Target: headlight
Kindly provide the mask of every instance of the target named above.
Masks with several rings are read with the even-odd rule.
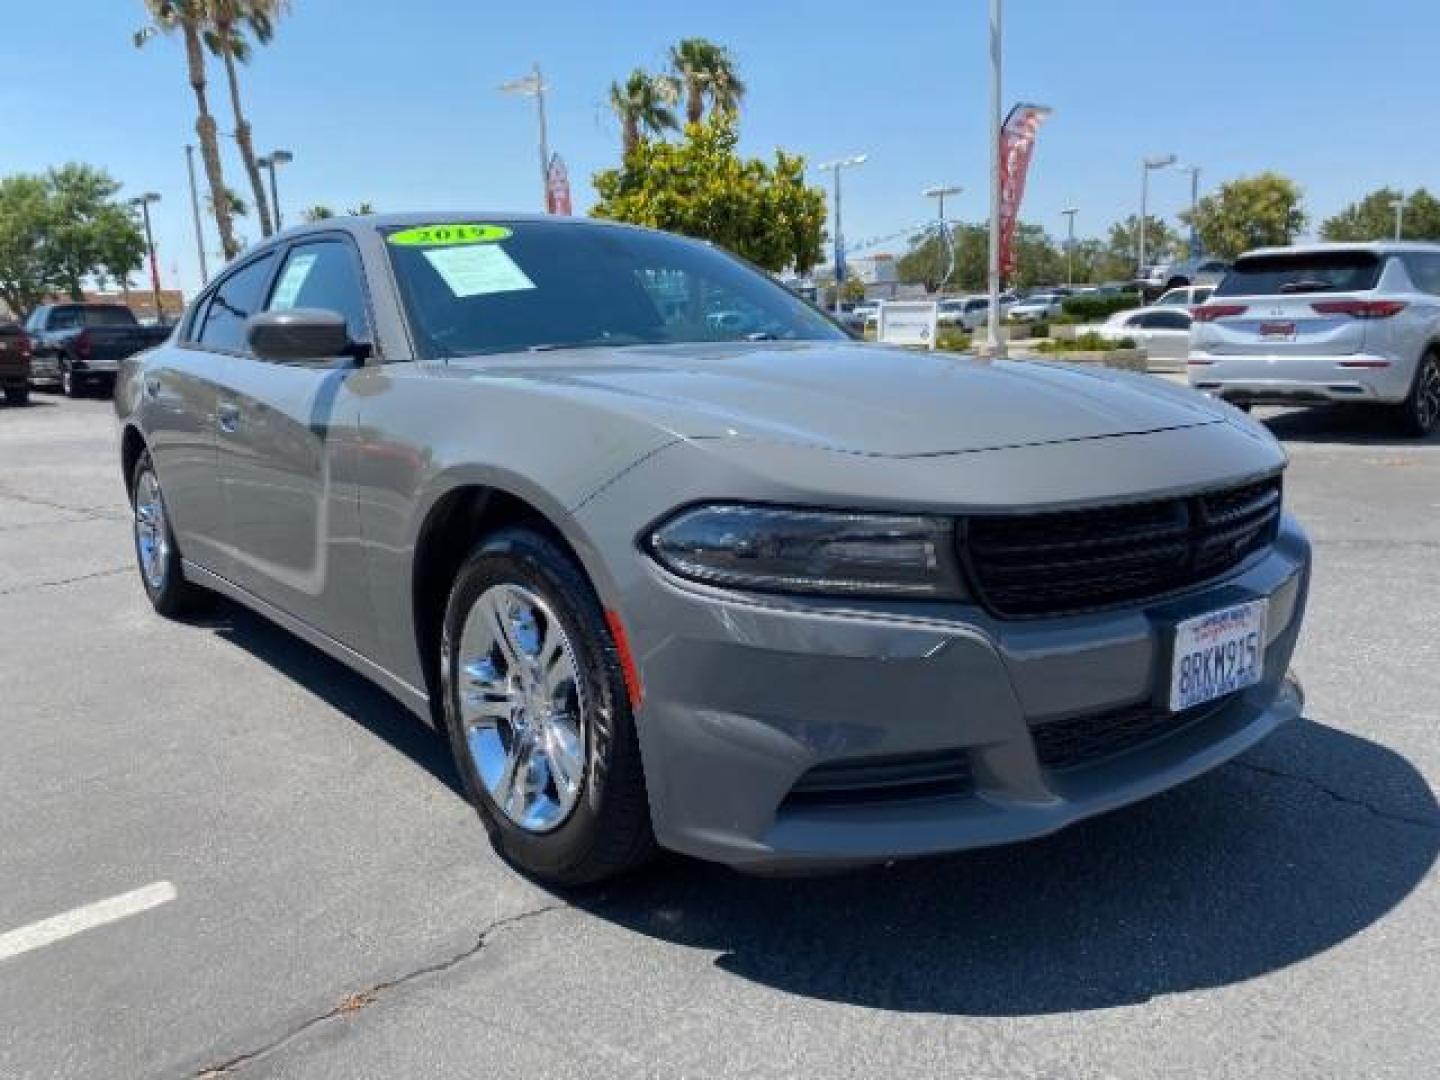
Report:
[[[818,594],[902,596],[921,598],[957,598],[965,595],[955,553],[953,522],[942,519],[917,516],[833,512],[723,504],[686,509],[657,528],[647,540],[651,556],[675,574],[696,581],[753,590]]]

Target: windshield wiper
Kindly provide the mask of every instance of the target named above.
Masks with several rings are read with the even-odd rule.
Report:
[[[1304,279],[1285,283],[1279,286],[1278,292],[1284,294],[1333,290],[1335,285],[1331,282],[1315,279]]]

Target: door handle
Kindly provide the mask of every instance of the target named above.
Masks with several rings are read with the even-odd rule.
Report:
[[[234,433],[238,427],[240,414],[238,406],[231,402],[220,402],[217,407],[217,423],[220,430],[226,433]]]

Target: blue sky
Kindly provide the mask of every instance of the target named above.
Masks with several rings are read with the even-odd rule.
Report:
[[[933,213],[918,191],[940,181],[966,186],[950,215],[976,220],[984,216],[987,125],[986,0],[916,0],[892,5],[846,0],[735,0],[722,4],[603,0],[548,0],[524,4],[477,0],[296,0],[273,45],[246,72],[248,107],[260,146],[292,148],[297,161],[281,173],[282,200],[291,213],[316,201],[341,207],[367,199],[383,209],[434,208],[534,209],[539,200],[533,108],[495,89],[539,60],[550,83],[551,142],[569,163],[579,211],[593,199],[587,178],[618,158],[618,127],[605,106],[607,86],[637,65],[660,67],[668,44],[683,36],[704,35],[733,48],[750,89],[743,115],[743,150],[762,155],[779,145],[817,161],[865,150],[870,162],[846,176],[845,233],[854,240],[900,229]],[[1077,233],[1090,236],[1138,206],[1140,156],[1171,151],[1204,167],[1203,186],[1271,167],[1299,180],[1314,220],[1380,184],[1440,187],[1440,81],[1434,77],[1433,49],[1440,36],[1440,9],[1427,0],[1390,0],[1363,10],[1349,0],[1204,0],[1007,0],[1006,99],[1048,103],[1056,112],[1040,136],[1022,216],[1060,234],[1064,205],[1078,205]],[[159,40],[137,51],[129,36],[143,20],[142,0],[22,4],[8,16],[0,77],[0,174],[79,159],[106,167],[132,191],[162,192],[155,225],[164,278],[192,287],[198,282],[181,147],[193,138],[193,109],[178,41]],[[1188,178],[1160,173],[1152,183],[1152,208],[1169,216],[1188,204]],[[218,82],[211,99],[224,130],[229,106]],[[243,192],[243,174],[231,149],[226,178]]]

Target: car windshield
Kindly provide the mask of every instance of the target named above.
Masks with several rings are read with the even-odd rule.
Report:
[[[1238,260],[1213,293],[1215,297],[1262,295],[1279,295],[1292,293],[1368,291],[1375,288],[1380,274],[1381,260],[1375,253],[1364,251],[1301,251],[1246,257]]]
[[[431,358],[643,344],[783,340],[850,340],[825,316],[757,270],[708,245],[670,235],[598,223],[530,222],[409,228],[387,232],[386,240],[399,288],[423,355]]]

